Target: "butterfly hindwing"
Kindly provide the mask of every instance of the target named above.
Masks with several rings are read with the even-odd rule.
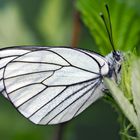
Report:
[[[16,58],[29,52],[31,52],[31,50],[21,49],[16,49],[11,48],[7,49],[0,49],[0,93],[1,91],[3,95],[7,98],[7,95],[4,90],[3,81],[3,73],[6,66],[9,62]]]

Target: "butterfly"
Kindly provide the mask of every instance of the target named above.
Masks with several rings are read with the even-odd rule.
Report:
[[[110,54],[105,57],[97,53],[81,49],[72,48],[66,47],[52,47],[30,46],[17,46],[13,47],[4,48],[0,49],[0,90],[5,97],[11,102],[20,113],[34,123],[43,125],[50,124],[56,124],[68,121],[75,117],[82,112],[89,106],[98,99],[104,95],[104,91],[105,87],[103,80],[104,77],[108,77],[117,80],[119,73],[120,75],[122,57],[122,53],[114,49]],[[109,36],[111,44],[113,39]]]

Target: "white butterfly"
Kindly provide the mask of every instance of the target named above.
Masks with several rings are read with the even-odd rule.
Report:
[[[14,47],[2,49],[0,51],[0,88],[4,96],[9,99],[12,103],[18,110],[22,114],[31,121],[36,124],[56,124],[64,122],[69,120],[73,118],[79,114],[99,98],[104,95],[103,91],[104,87],[103,82],[103,77],[107,76],[111,78],[116,78],[120,70],[121,53],[117,52],[114,52],[108,55],[106,58],[96,53],[83,50],[79,49],[75,49],[64,47],[36,47],[29,46],[25,47]]]
[[[37,46],[17,47],[12,47],[0,49],[0,90],[5,97],[16,107],[21,114],[36,124],[56,124],[64,122],[69,120],[73,118],[79,114],[99,98],[105,94],[103,92],[105,88],[103,80],[103,77],[108,77],[118,81],[119,76],[121,68],[122,56],[122,52],[115,51],[112,36],[112,31],[109,11],[107,5],[106,7],[108,14],[110,25],[110,30],[107,26],[107,24],[103,15],[101,15],[106,27],[110,42],[114,51],[105,57],[93,52],[88,51],[80,49],[74,49],[66,47],[41,47]]]

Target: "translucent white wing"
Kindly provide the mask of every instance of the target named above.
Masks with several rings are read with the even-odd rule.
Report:
[[[66,48],[53,48],[41,49],[43,48],[36,50],[34,48],[33,50],[15,58],[8,62],[3,71],[4,87],[6,93],[13,104],[24,116],[33,122],[37,124],[55,124],[67,121],[71,119],[76,116],[88,107],[92,103],[100,97],[102,96],[101,87],[102,89],[102,76],[106,75],[109,70],[108,65],[106,61],[102,56],[92,53],[81,50]]]
[[[19,50],[15,49],[17,50],[11,49],[3,49],[5,50],[0,50],[0,93],[1,91],[3,95],[7,98],[7,96],[5,92],[4,93],[3,78],[3,73],[4,69],[8,63],[17,57],[26,53],[30,51],[28,50]]]
[[[4,90],[3,81],[3,73],[4,69],[9,62],[16,58],[29,52],[33,51],[37,49],[43,49],[45,48],[43,47],[27,46],[29,47],[24,46],[16,47],[18,46],[14,47],[12,47],[1,49],[0,50],[0,93],[1,91],[3,95],[7,98],[7,96]],[[48,48],[46,47],[45,47],[46,50]]]

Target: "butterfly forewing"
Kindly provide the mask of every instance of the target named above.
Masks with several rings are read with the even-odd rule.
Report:
[[[109,70],[108,65],[105,59],[101,56],[94,53],[87,52],[82,50],[60,47],[54,48],[46,48],[39,47],[38,49],[34,49],[34,46],[30,51],[26,49],[24,50],[28,52],[14,58],[5,65],[3,73],[3,82],[6,93],[8,97],[16,108],[27,118],[33,122],[37,124],[55,124],[67,121],[78,115],[97,99],[102,96],[102,90],[101,92],[102,82],[102,76],[106,75]],[[13,54],[9,55],[12,56]]]

